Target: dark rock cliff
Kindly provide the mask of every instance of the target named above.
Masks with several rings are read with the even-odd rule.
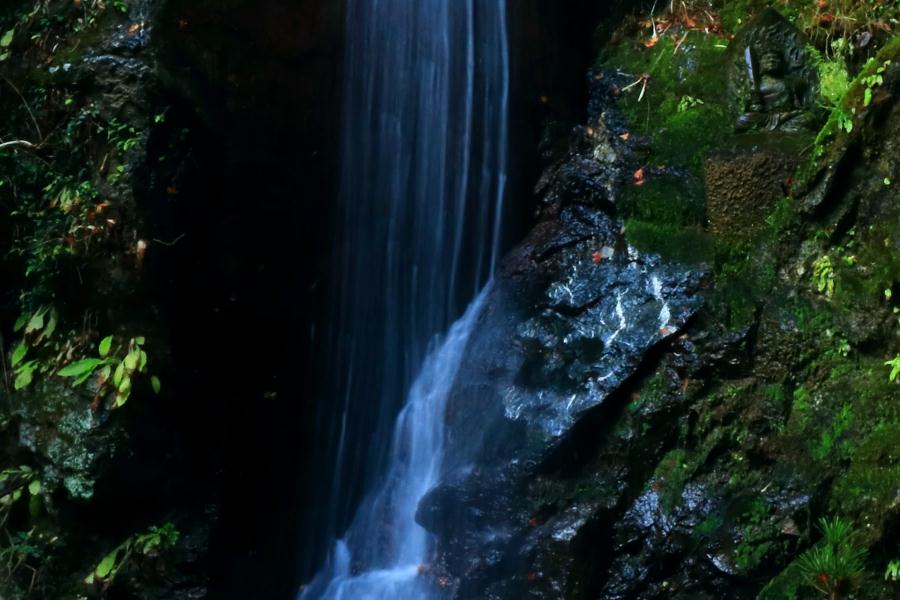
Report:
[[[625,25],[615,33],[590,76],[590,121],[573,130],[537,186],[539,223],[505,259],[447,408],[448,442],[443,482],[423,499],[416,519],[438,536],[439,558],[428,570],[450,598],[807,598],[834,574],[826,569],[811,574],[798,557],[822,544],[818,520],[825,515],[854,523],[854,543],[870,549],[864,573],[832,585],[866,598],[885,598],[897,591],[881,575],[897,548],[896,388],[885,365],[897,348],[895,237],[897,222],[897,96],[896,39],[868,64],[870,72],[881,66],[882,80],[859,77],[848,93],[847,107],[875,80],[872,100],[855,106],[852,131],[800,132],[737,132],[745,102],[725,93],[712,73],[726,74],[744,44],[762,53],[761,40],[779,38],[778,53],[808,42],[777,13],[767,12],[733,40],[717,14],[674,10],[654,17],[672,38]],[[825,121],[807,98],[779,106],[772,130],[791,119]],[[808,58],[798,51],[794,68],[815,85]]]

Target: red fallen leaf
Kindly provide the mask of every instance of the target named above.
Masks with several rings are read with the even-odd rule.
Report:
[[[658,42],[659,41],[659,37],[658,36],[654,36],[643,42],[643,45],[647,48],[651,48],[655,46]]]
[[[436,582],[440,587],[445,588],[449,586],[450,585],[450,581],[448,577],[442,576],[437,578]]]
[[[820,24],[824,25],[831,24],[835,19],[834,15],[833,15],[829,13],[826,13],[820,16]]]
[[[602,256],[601,252],[597,251],[592,254],[592,262],[595,264],[600,264],[602,261]]]
[[[533,572],[529,572],[527,575],[527,581],[531,582],[535,582],[538,578],[537,573]]]
[[[818,580],[822,583],[823,583],[827,582],[829,578],[827,574],[825,573],[820,573],[818,576]]]
[[[628,141],[630,137],[630,133],[629,132],[625,132],[625,133],[619,135],[619,138],[623,141]]]
[[[127,37],[133,37],[141,31],[142,27],[142,23],[134,23],[129,26],[127,33]]]
[[[825,9],[827,6],[827,1],[825,0],[818,0],[818,8],[821,9]]]
[[[179,191],[176,187],[172,186],[168,186],[170,187],[167,187],[166,191],[168,195],[176,195],[180,192]]]
[[[537,518],[533,517],[528,520],[528,526],[531,527],[536,527],[538,524]]]
[[[645,180],[644,169],[640,168],[634,173],[633,177],[635,185],[640,186],[644,184]]]
[[[637,392],[632,392],[630,397],[632,401],[635,401],[639,399],[639,393]]]
[[[663,326],[665,327],[661,327],[659,331],[662,336],[668,336],[671,331],[669,327]]]
[[[618,98],[621,94],[621,89],[616,85],[612,85],[610,89],[613,96]]]

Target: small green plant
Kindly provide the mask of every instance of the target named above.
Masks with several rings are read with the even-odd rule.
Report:
[[[825,255],[813,262],[813,282],[818,292],[830,298],[834,294],[835,288],[835,274],[833,265],[829,256]]]
[[[873,97],[873,89],[878,86],[882,85],[884,82],[883,74],[890,65],[892,61],[886,59],[881,65],[876,68],[874,72],[868,75],[861,77],[861,81],[865,86],[863,103],[866,108],[871,104]],[[874,68],[875,59],[871,57],[865,68]]]
[[[111,391],[115,392],[114,408],[119,408],[126,403],[132,390],[133,377],[138,374],[146,373],[148,357],[143,347],[145,343],[145,337],[132,338],[116,355],[112,353],[114,338],[110,335],[99,342],[98,351],[99,357],[82,359],[69,364],[58,371],[57,375],[66,378],[73,378],[73,385],[78,386],[86,382],[97,372],[96,383],[99,397]],[[151,385],[157,394],[160,390],[160,383],[157,377],[151,376]]]
[[[0,510],[0,522],[5,521],[5,515],[11,507],[24,497],[26,491],[29,499],[29,509],[32,515],[36,515],[40,510],[42,505],[41,496],[42,486],[38,474],[30,467],[26,465],[15,468],[11,468],[0,471]]]
[[[892,359],[884,363],[885,366],[890,366],[891,370],[889,376],[889,381],[893,383],[897,381],[898,376],[900,376],[900,353]]]
[[[831,49],[833,56],[829,58],[823,55],[813,46],[808,46],[807,50],[812,57],[817,67],[820,83],[819,90],[821,103],[824,108],[833,109],[841,105],[851,86],[851,80],[844,55],[844,45],[833,45]]]
[[[900,581],[900,559],[890,561],[887,566],[884,575],[884,580],[889,581],[895,582]]]
[[[679,113],[683,113],[688,111],[694,108],[705,105],[705,103],[703,100],[687,95],[683,95],[680,100],[677,109]]]
[[[823,517],[819,522],[824,539],[814,547],[806,551],[798,560],[797,565],[806,584],[820,592],[827,600],[839,600],[850,597],[863,575],[867,551],[856,546],[853,540],[853,529],[851,523],[839,517],[828,519]]]
[[[181,534],[171,522],[158,527],[151,527],[147,532],[130,537],[102,558],[95,568],[84,580],[88,585],[98,585],[105,590],[112,584],[117,574],[138,557],[150,558],[173,549]]]
[[[851,405],[845,404],[838,415],[833,419],[831,430],[827,430],[822,432],[818,442],[813,446],[812,451],[814,457],[819,460],[827,458],[840,438],[844,435],[854,422],[855,416]]]
[[[44,365],[37,359],[26,360],[30,349],[38,347],[52,336],[58,326],[58,315],[55,309],[49,306],[44,306],[29,314],[23,314],[14,325],[14,332],[23,332],[23,338],[11,353],[10,364],[15,375],[14,384],[14,389],[18,391],[28,387],[33,380],[36,371],[44,369]]]

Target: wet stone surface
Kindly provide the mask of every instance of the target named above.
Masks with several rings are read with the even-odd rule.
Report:
[[[543,597],[563,597],[591,581],[579,572],[578,553],[605,520],[598,516],[626,503],[630,493],[626,461],[612,463],[596,483],[608,491],[566,506],[542,507],[542,493],[534,480],[559,452],[585,434],[578,432],[611,404],[621,404],[621,390],[633,378],[653,368],[702,305],[708,271],[703,265],[686,265],[639,252],[625,241],[622,223],[615,214],[615,201],[623,185],[630,185],[635,163],[632,148],[607,128],[599,110],[594,112],[589,126],[574,130],[569,157],[549,168],[539,185],[543,220],[506,258],[471,343],[447,407],[448,438],[443,482],[420,502],[417,520],[438,536],[441,556],[434,569],[446,574],[457,597],[522,597],[526,590],[542,590]],[[610,445],[624,451],[630,438],[623,432],[621,437],[610,434]],[[667,414],[670,404],[661,401],[647,410]]]

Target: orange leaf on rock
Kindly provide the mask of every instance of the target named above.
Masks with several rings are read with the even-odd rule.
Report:
[[[639,186],[643,185],[645,181],[645,176],[643,168],[639,168],[633,175],[634,183]]]

